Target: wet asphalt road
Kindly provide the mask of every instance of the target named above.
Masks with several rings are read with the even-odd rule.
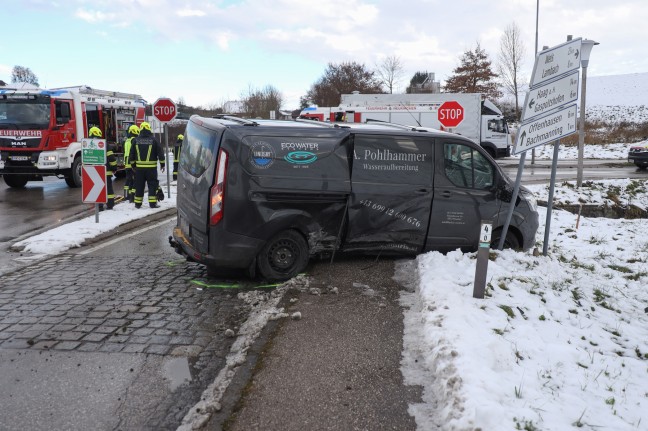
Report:
[[[2,276],[0,280],[0,388],[0,407],[3,430],[51,430],[176,429],[184,416],[219,372],[236,338],[224,335],[229,328],[235,332],[248,316],[250,305],[237,298],[236,291],[202,288],[191,281],[207,281],[202,267],[181,260],[162,240],[173,222],[169,222],[129,240],[127,247],[120,243],[86,254],[83,249],[56,257]]]

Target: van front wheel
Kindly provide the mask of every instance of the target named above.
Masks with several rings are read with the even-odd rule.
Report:
[[[308,247],[304,238],[297,232],[293,230],[287,230],[276,235],[268,241],[259,254],[257,260],[259,272],[262,277],[269,281],[280,281],[289,279],[297,275],[304,270],[308,262]]]
[[[508,230],[504,242],[503,248],[508,249],[519,250],[521,247],[518,239],[512,231]],[[497,229],[499,230],[494,231],[491,239],[491,248],[496,249],[498,248],[502,232],[502,229]]]

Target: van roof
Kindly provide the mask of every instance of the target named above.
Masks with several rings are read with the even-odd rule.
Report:
[[[214,127],[226,127],[230,128],[247,127],[280,127],[303,128],[330,129],[342,129],[350,131],[372,132],[413,133],[429,133],[435,136],[459,136],[456,134],[428,127],[386,122],[377,120],[371,120],[366,123],[328,122],[324,122],[306,119],[286,120],[258,119],[249,119],[227,115],[218,115],[214,117],[202,117],[195,115],[190,118]]]

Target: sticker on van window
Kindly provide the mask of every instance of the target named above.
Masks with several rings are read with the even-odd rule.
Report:
[[[269,144],[263,141],[260,141],[253,144],[250,149],[250,163],[254,166],[261,169],[265,169],[269,167],[273,164],[275,157],[275,152],[273,147]]]

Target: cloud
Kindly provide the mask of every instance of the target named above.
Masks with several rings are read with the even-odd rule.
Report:
[[[105,13],[101,11],[96,11],[80,9],[76,9],[75,16],[80,19],[90,23],[97,23],[101,22],[110,21],[114,19],[116,14],[112,13]]]
[[[202,17],[206,15],[205,11],[194,9],[182,9],[176,11],[176,14],[181,17]]]

